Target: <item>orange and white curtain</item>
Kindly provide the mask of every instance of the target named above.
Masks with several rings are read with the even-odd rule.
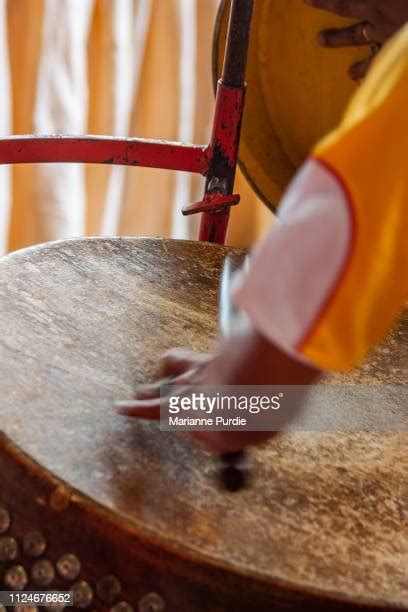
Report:
[[[219,0],[0,0],[0,134],[104,134],[168,139],[204,143],[209,139],[213,104],[211,65],[212,34]],[[149,169],[54,164],[48,165],[4,166],[0,168],[0,253],[40,242],[82,235],[134,235],[196,238],[198,218],[182,218],[180,211],[182,204],[202,199],[203,178],[186,174]],[[249,245],[267,229],[273,219],[239,175],[236,188],[242,195],[242,204],[233,211],[229,237],[230,244]]]

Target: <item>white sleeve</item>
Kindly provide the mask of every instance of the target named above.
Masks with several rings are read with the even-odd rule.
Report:
[[[295,178],[284,197],[278,211],[278,219],[264,241],[254,250],[245,274],[241,278],[233,293],[234,304],[246,313],[254,327],[276,345],[289,354],[296,355],[301,359],[298,349],[332,294],[348,260],[354,227],[347,196],[339,179],[320,162],[311,158],[306,163]]]

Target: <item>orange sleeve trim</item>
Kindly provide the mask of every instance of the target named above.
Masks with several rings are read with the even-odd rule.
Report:
[[[350,236],[348,248],[342,265],[338,275],[334,282],[333,287],[328,293],[322,305],[315,318],[304,335],[298,343],[295,350],[302,353],[305,347],[311,339],[317,328],[326,314],[334,300],[350,268],[356,245],[357,225],[357,219],[356,210],[353,197],[349,188],[344,179],[337,170],[333,167],[325,160],[314,155],[311,158],[324,168],[335,179],[343,193],[347,204],[350,220]]]

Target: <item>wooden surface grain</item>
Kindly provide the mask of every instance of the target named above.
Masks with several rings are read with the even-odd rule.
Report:
[[[276,585],[362,603],[408,609],[407,434],[403,432],[375,433],[301,433],[285,435],[254,452],[257,468],[251,488],[231,497],[215,487],[213,459],[182,435],[160,432],[157,425],[132,421],[114,414],[112,400],[131,396],[137,384],[152,377],[160,354],[169,347],[182,344],[198,350],[209,350],[216,334],[217,290],[221,264],[230,249],[191,242],[144,239],[84,239],[48,244],[9,255],[0,262],[0,351],[1,425],[6,435],[48,470],[134,527],[145,537],[182,556],[229,570],[239,581],[248,576]],[[407,383],[408,317],[404,317],[391,338],[352,379],[338,377],[332,382]],[[395,411],[406,414],[406,406],[395,406]]]

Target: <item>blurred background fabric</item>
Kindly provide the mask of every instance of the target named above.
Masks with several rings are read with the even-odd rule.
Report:
[[[0,134],[102,134],[178,140],[202,144],[209,140],[214,101],[211,70],[211,53],[213,32],[218,0],[0,0]],[[2,253],[45,241],[83,235],[134,235],[197,238],[198,217],[183,218],[179,209],[186,203],[200,200],[203,192],[203,178],[184,173],[110,166],[64,164],[0,166],[0,249]],[[271,226],[273,216],[259,201],[239,172],[235,190],[242,194],[242,204],[232,210],[228,244],[250,245]]]

